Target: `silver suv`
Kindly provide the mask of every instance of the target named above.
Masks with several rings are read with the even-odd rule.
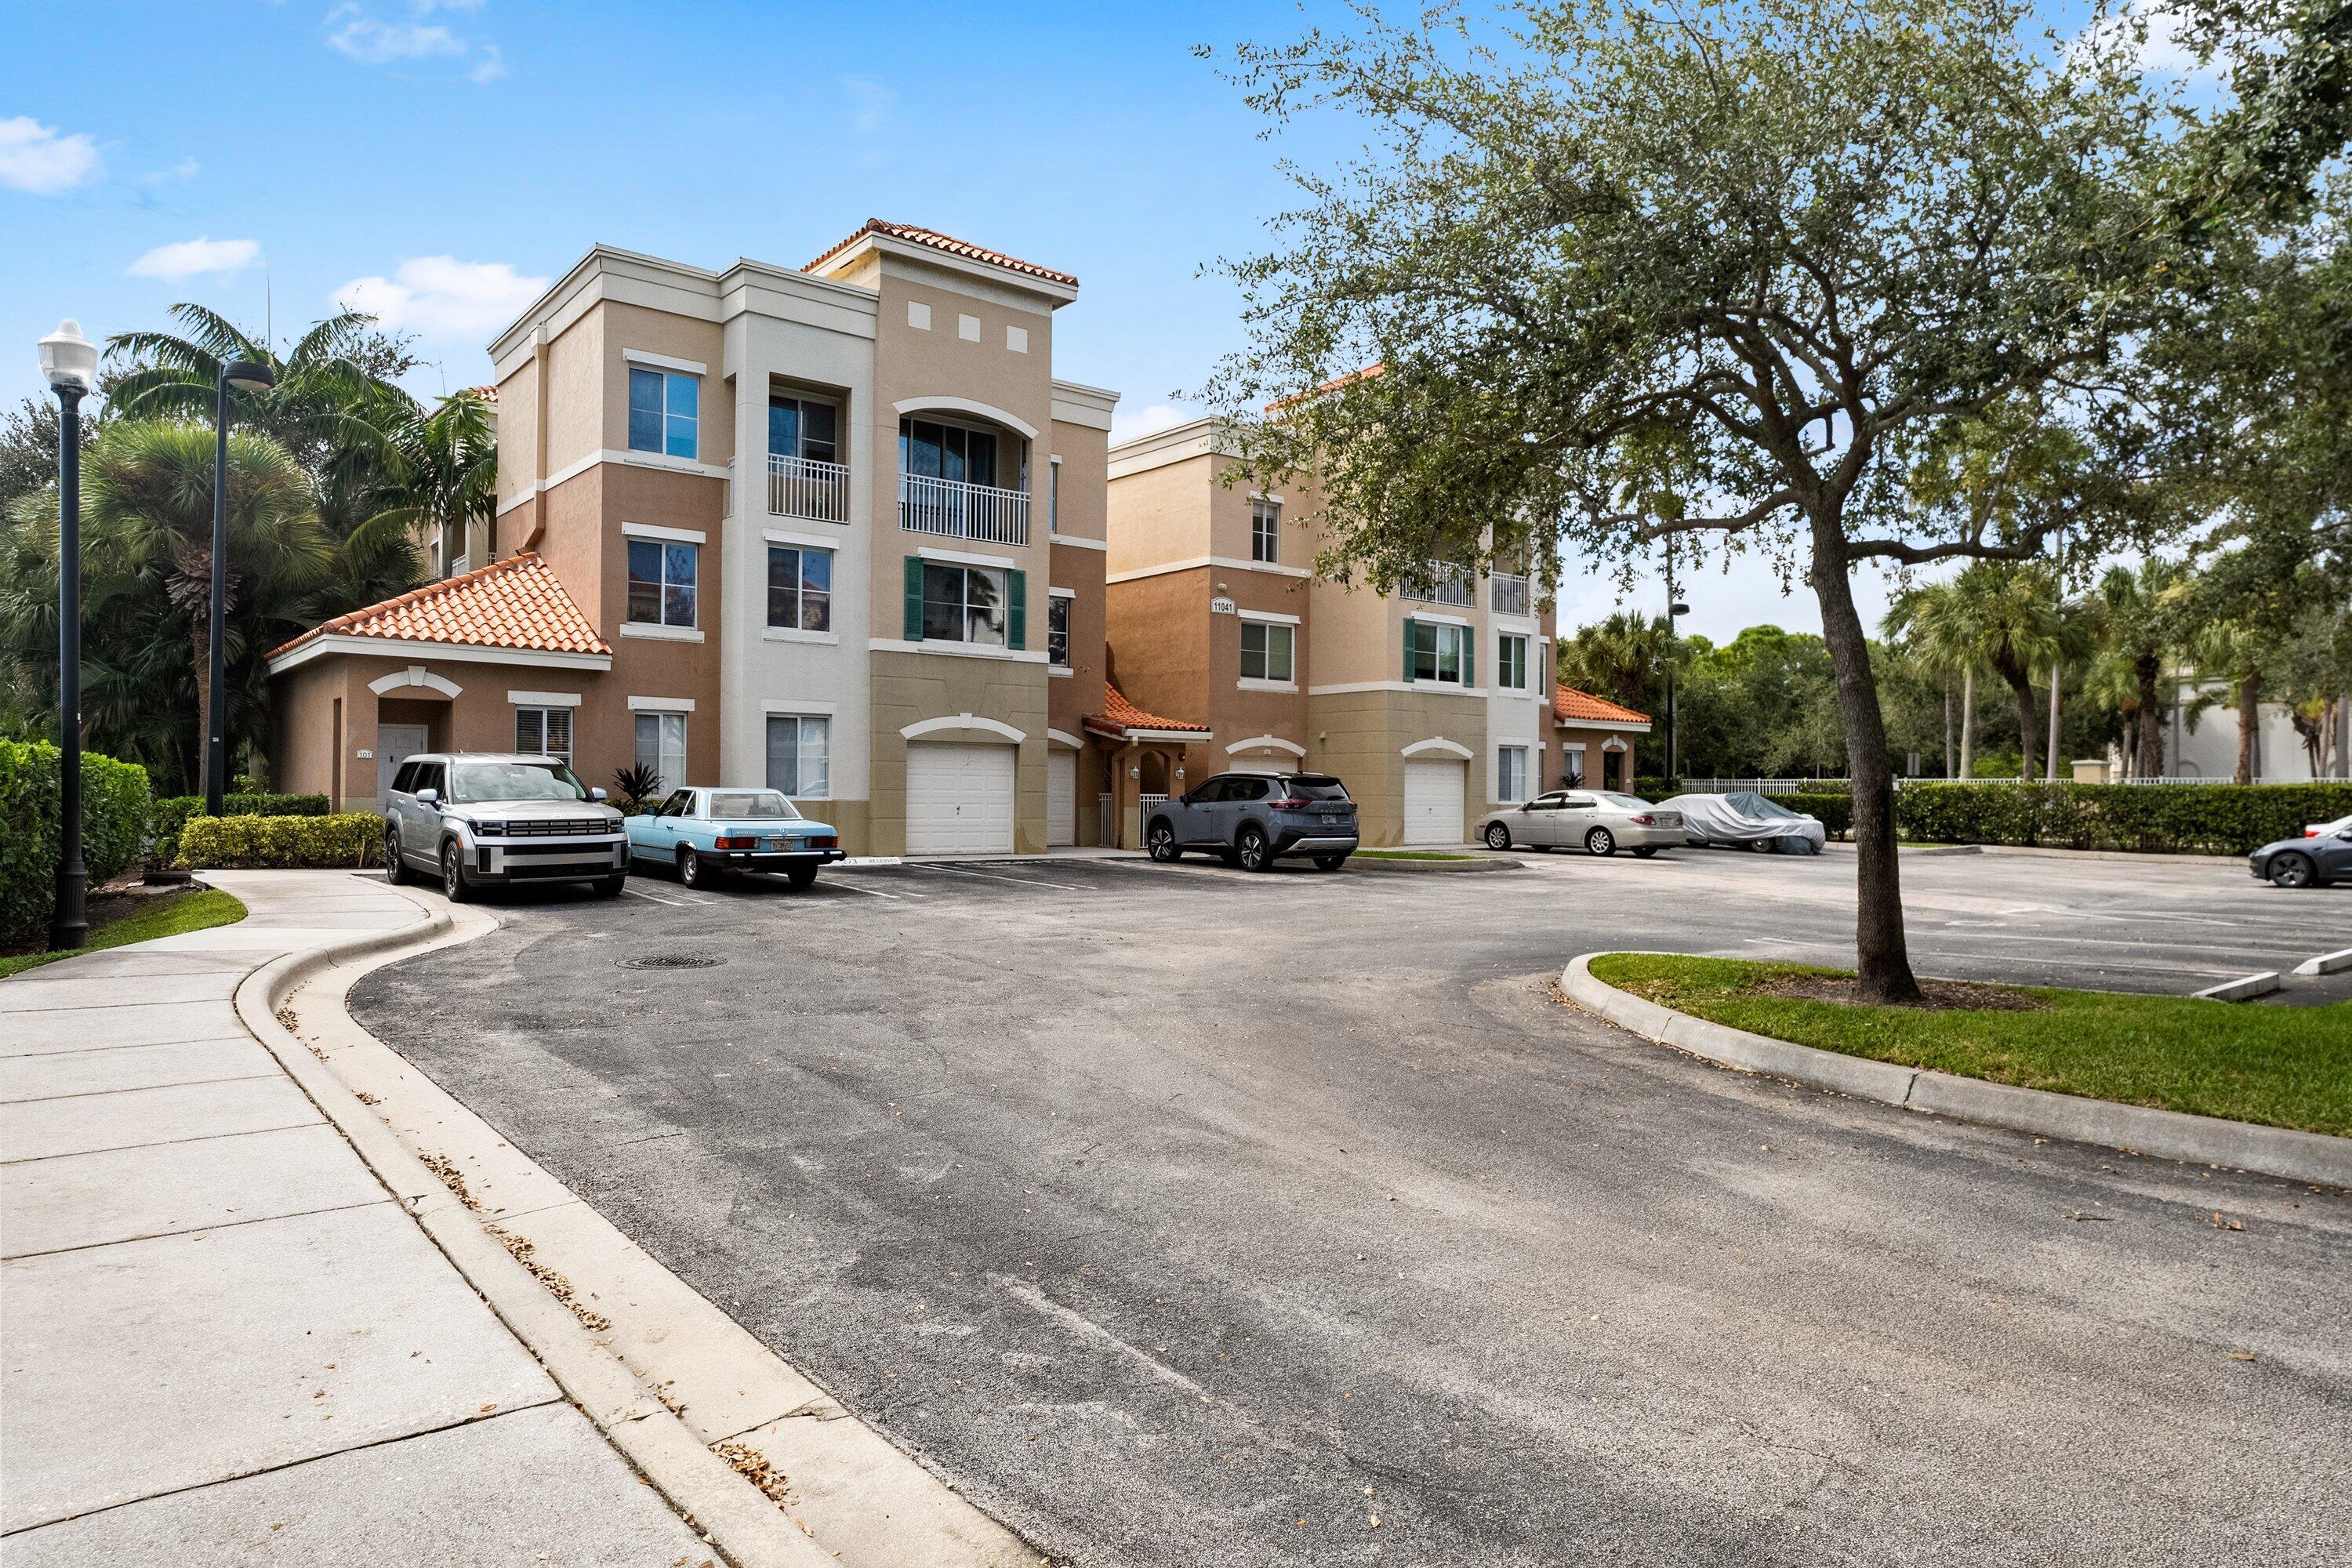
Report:
[[[1326,774],[1266,774],[1235,773],[1214,775],[1185,795],[1154,806],[1145,829],[1146,847],[1153,860],[1176,861],[1186,848],[1208,850],[1249,871],[1269,870],[1277,858],[1309,857],[1319,869],[1337,870],[1359,846],[1357,809],[1340,780]]]
[[[526,880],[587,880],[607,897],[622,891],[628,866],[627,841],[621,814],[604,803],[605,791],[585,787],[563,761],[541,754],[421,753],[403,762],[384,804],[386,879],[398,884],[419,873],[436,874],[443,891],[452,901],[464,901],[477,885]]]

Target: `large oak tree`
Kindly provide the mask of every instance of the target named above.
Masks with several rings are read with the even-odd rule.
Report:
[[[1922,456],[1973,423],[2083,426],[2090,450],[2182,226],[2163,217],[2152,174],[2168,124],[2124,49],[2027,37],[2027,9],[2008,0],[1715,0],[1674,6],[1522,2],[1492,36],[1444,11],[1401,24],[1364,9],[1352,28],[1240,50],[1234,75],[1265,113],[1351,112],[1370,130],[1367,153],[1341,171],[1297,173],[1308,201],[1279,224],[1270,253],[1229,264],[1246,292],[1252,342],[1209,389],[1240,430],[1246,472],[1314,471],[1332,542],[1326,565],[1387,588],[1430,559],[1555,558],[1563,542],[1601,559],[1632,560],[1668,535],[1702,552],[1744,552],[1803,575],[1816,595],[1834,668],[1855,798],[1860,988],[1872,1001],[1916,1000],[1904,935],[1885,724],[1850,576],[1858,568],[2037,556],[2062,526],[2074,551],[2098,548],[2105,510],[2055,501],[2021,511],[1917,504],[1905,479]]]

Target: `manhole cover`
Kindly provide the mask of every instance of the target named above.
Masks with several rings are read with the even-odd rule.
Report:
[[[703,969],[720,965],[725,961],[713,957],[698,955],[656,954],[618,961],[617,966],[635,970]]]

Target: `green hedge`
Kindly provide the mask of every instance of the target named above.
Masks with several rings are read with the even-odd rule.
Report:
[[[181,832],[187,820],[203,813],[204,800],[199,795],[157,798],[150,815],[148,856],[152,865],[167,866],[176,863]],[[330,802],[325,795],[283,795],[251,793],[234,793],[224,795],[224,816],[315,816],[328,815]]]
[[[1898,790],[1895,802],[1898,836],[1915,841],[2033,846],[2144,852],[2243,854],[2263,844],[2300,835],[2305,825],[2352,815],[2352,783],[2272,785],[2016,784],[1916,784]]]
[[[19,946],[42,939],[53,912],[55,874],[59,847],[58,752],[50,743],[0,742],[0,945]],[[144,768],[96,753],[83,752],[83,857],[92,887],[121,873],[135,861],[145,840],[150,807],[150,784]]]
[[[196,816],[187,821],[181,834],[177,864],[184,868],[327,868],[374,867],[381,864],[384,831],[383,818],[370,813],[317,816]]]
[[[1823,791],[1769,795],[1766,797],[1789,809],[1818,817],[1829,837],[1842,840],[1850,835],[1853,818],[1853,798],[1850,793]]]

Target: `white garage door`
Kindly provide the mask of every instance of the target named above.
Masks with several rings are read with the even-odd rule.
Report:
[[[1261,755],[1229,758],[1226,771],[1236,773],[1267,774],[1276,774],[1293,771],[1298,764],[1287,756]]]
[[[910,854],[973,853],[1010,853],[1013,847],[1016,751],[1009,745],[918,744],[908,747],[907,769],[907,851]]]
[[[1047,756],[1047,840],[1049,847],[1071,846],[1076,844],[1076,752],[1066,750],[1049,750]]]
[[[1403,816],[1403,842],[1413,845],[1456,845],[1465,841],[1464,803],[1467,764],[1458,760],[1441,761],[1407,761],[1404,765]]]

